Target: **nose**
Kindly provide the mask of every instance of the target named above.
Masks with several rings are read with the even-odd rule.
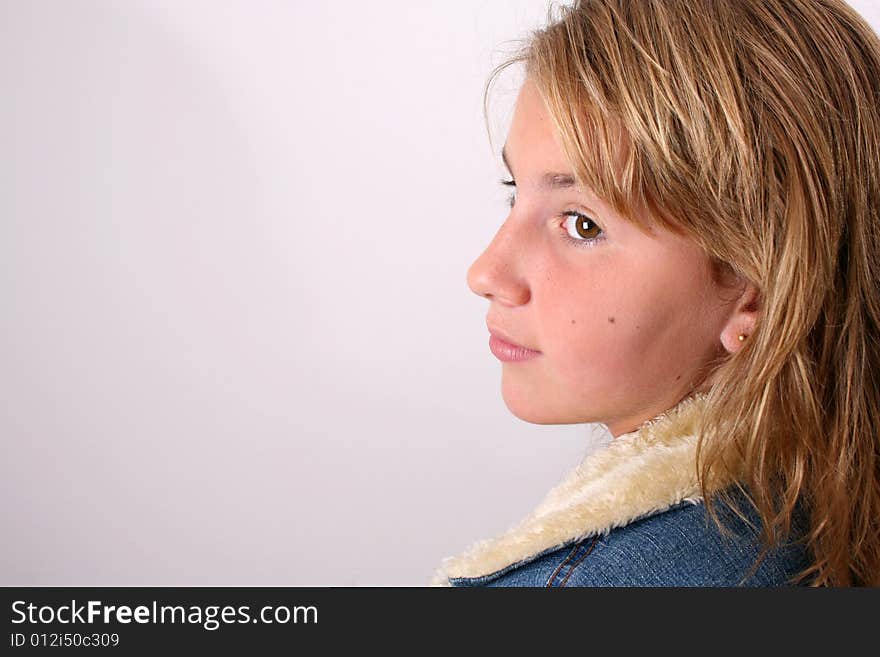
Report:
[[[530,289],[523,274],[524,268],[523,255],[525,251],[524,246],[509,225],[505,224],[500,229],[484,252],[472,263],[467,272],[467,284],[475,294],[508,306],[526,305],[530,298]]]

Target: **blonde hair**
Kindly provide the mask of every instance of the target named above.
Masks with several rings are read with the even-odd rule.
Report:
[[[638,226],[643,208],[665,228],[688,235],[703,247],[718,271],[731,271],[760,290],[759,322],[740,350],[711,363],[713,379],[698,450],[698,474],[711,516],[717,521],[710,494],[727,495],[715,482],[737,477],[761,517],[764,552],[790,534],[795,506],[805,501],[811,517],[805,538],[812,565],[800,575],[815,585],[880,585],[880,441],[875,423],[880,413],[880,40],[863,18],[841,0],[579,0],[556,11],[551,3],[546,27],[532,33],[521,49],[493,70],[486,85],[485,103],[494,78],[511,64],[522,63],[547,105],[576,178]]]

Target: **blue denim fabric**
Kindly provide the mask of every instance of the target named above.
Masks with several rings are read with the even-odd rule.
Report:
[[[752,568],[761,551],[760,539],[757,529],[751,528],[720,502],[715,505],[718,516],[735,535],[724,536],[708,515],[703,504],[684,502],[665,511],[612,530],[606,536],[593,536],[555,548],[482,577],[449,579],[452,586],[604,587],[611,586],[784,586],[809,565],[808,553],[803,544],[796,541],[807,531],[807,518],[801,505],[793,518],[791,537],[784,545],[768,553],[752,574]],[[739,496],[734,496],[744,514],[755,526],[759,526],[757,513]]]

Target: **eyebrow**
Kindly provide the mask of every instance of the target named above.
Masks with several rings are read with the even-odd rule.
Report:
[[[567,173],[561,173],[549,172],[542,175],[540,181],[539,186],[546,189],[562,189],[576,187],[576,181],[572,175]],[[512,168],[507,159],[506,146],[502,148],[502,160],[512,176]]]

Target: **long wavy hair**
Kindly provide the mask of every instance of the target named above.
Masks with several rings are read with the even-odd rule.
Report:
[[[728,497],[722,481],[738,480],[760,516],[763,554],[790,534],[795,508],[804,501],[810,513],[805,540],[812,563],[800,576],[814,585],[880,585],[880,307],[880,39],[861,16],[841,0],[577,0],[570,6],[549,5],[547,26],[531,33],[518,50],[492,71],[484,92],[486,121],[491,83],[511,64],[522,63],[547,105],[576,178],[636,225],[642,206],[664,227],[694,239],[707,253],[718,277],[727,271],[753,283],[761,293],[758,324],[740,350],[710,363],[712,383],[700,433],[696,472],[711,516],[720,524],[711,497]]]

